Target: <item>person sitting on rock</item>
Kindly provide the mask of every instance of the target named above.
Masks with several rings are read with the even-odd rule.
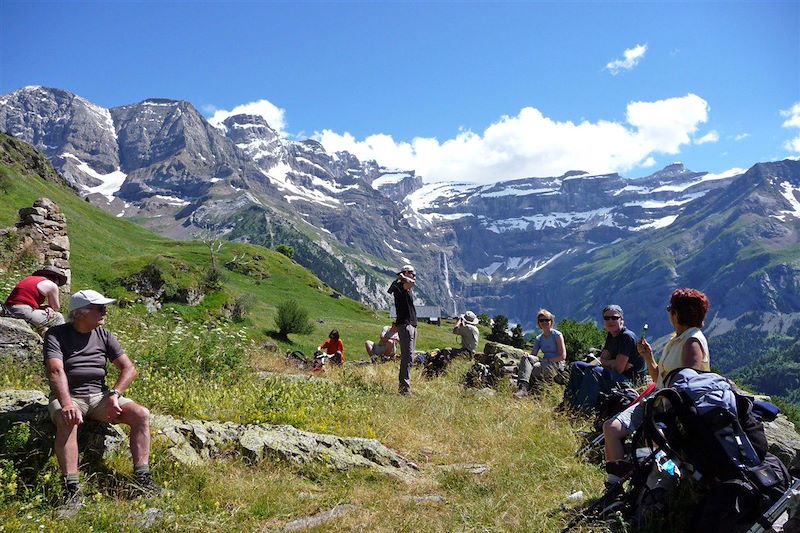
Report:
[[[566,357],[566,351],[563,334],[555,328],[555,315],[545,309],[540,309],[537,314],[537,323],[543,332],[535,338],[532,354],[523,356],[517,369],[517,379],[518,391],[513,394],[517,397],[528,396],[530,387],[538,380],[551,379],[560,371],[564,369]],[[544,356],[540,359],[537,355],[540,350]]]
[[[317,351],[327,354],[329,360],[335,364],[340,365],[344,363],[344,347],[338,331],[335,329],[330,332],[328,339],[318,347]]]
[[[107,312],[107,306],[116,302],[93,290],[82,290],[71,296],[69,322],[50,328],[44,338],[44,363],[51,391],[48,409],[51,419],[56,427],[55,452],[64,481],[65,491],[61,515],[70,516],[82,507],[82,492],[78,480],[78,427],[86,418],[106,423],[122,423],[130,426],[130,449],[134,466],[133,471],[137,492],[155,494],[164,492],[152,480],[149,467],[150,443],[150,414],[147,408],[122,395],[137,376],[137,370],[114,335],[103,327]],[[106,386],[107,360],[119,370],[119,375],[112,389]]]
[[[396,345],[399,341],[399,337],[396,324],[394,322],[389,326],[384,326],[380,335],[379,341],[376,343],[368,339],[365,343],[366,351],[371,360],[374,362],[381,358],[386,359],[390,359],[394,358]]]
[[[599,392],[603,391],[608,392],[616,383],[637,384],[644,378],[645,363],[636,346],[637,338],[635,334],[624,326],[624,315],[621,306],[612,304],[605,307],[602,313],[604,328],[608,333],[597,364],[579,361],[571,364],[569,381],[564,392],[564,405],[588,414],[595,408]]]
[[[64,324],[65,320],[60,312],[59,287],[65,285],[68,278],[62,270],[54,266],[46,266],[20,281],[14,288],[4,304],[14,318],[23,319],[39,332],[44,332],[48,327]],[[43,304],[47,299],[48,305]]]
[[[461,344],[460,349],[453,353],[453,356],[465,354],[471,356],[476,353],[480,334],[477,326],[479,321],[476,315],[471,311],[467,311],[465,314],[460,316],[453,329],[452,332],[461,337]]]

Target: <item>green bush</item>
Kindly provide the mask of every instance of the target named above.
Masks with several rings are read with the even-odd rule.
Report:
[[[591,348],[601,348],[605,340],[606,333],[597,327],[595,323],[590,321],[580,322],[569,319],[565,319],[558,322],[557,329],[563,334],[567,356],[567,362],[573,362],[580,359],[588,353]]]
[[[286,300],[279,304],[275,321],[280,337],[287,338],[290,333],[307,334],[313,332],[314,328],[308,317],[308,311],[303,308],[294,300]]]
[[[503,315],[496,315],[493,320],[494,320],[490,334],[487,336],[487,340],[500,343],[502,344],[511,345],[512,339],[508,332],[508,318]]]
[[[290,258],[292,258],[294,254],[294,248],[290,246],[282,244],[280,244],[275,247],[275,251],[276,251]]]
[[[524,349],[525,345],[525,336],[521,324],[517,324],[511,331],[511,346],[522,349]]]

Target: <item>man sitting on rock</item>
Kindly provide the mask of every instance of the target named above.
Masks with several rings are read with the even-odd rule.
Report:
[[[20,281],[14,288],[4,304],[14,318],[22,319],[29,323],[35,330],[42,332],[52,326],[64,324],[64,316],[60,313],[59,288],[67,282],[67,277],[62,270],[54,266],[46,266]],[[43,304],[47,299],[48,305]]]
[[[479,340],[479,331],[477,327],[479,321],[476,315],[471,311],[467,311],[465,314],[460,316],[453,329],[453,333],[461,337],[461,343],[460,350],[453,354],[454,356],[463,354],[472,356],[476,353]]]
[[[396,323],[392,322],[391,326],[384,326],[381,332],[380,337],[377,343],[370,340],[365,342],[365,349],[373,363],[381,359],[387,360],[395,358],[395,353],[396,345],[399,341]]]
[[[637,338],[635,334],[624,326],[624,316],[622,308],[617,305],[607,305],[603,310],[602,315],[606,338],[597,364],[579,361],[571,364],[569,381],[565,389],[563,405],[588,414],[595,408],[599,392],[608,392],[618,383],[633,385],[638,383],[643,379],[646,366],[644,360],[636,348]]]
[[[130,448],[134,466],[134,476],[137,490],[142,493],[161,494],[163,490],[152,481],[149,469],[150,439],[149,410],[122,395],[137,375],[135,367],[113,334],[103,327],[108,305],[117,302],[93,290],[82,290],[71,296],[69,322],[49,329],[44,340],[44,362],[51,391],[48,409],[56,428],[55,451],[64,480],[65,492],[61,516],[73,516],[82,506],[82,493],[78,480],[78,426],[89,418],[106,423],[122,423],[130,426]],[[120,372],[113,388],[109,389],[105,382],[107,361],[111,361]]]

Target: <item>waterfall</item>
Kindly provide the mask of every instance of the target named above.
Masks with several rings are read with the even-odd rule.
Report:
[[[443,251],[441,252],[442,262],[442,267],[444,275],[444,280],[447,291],[447,294],[453,306],[452,311],[452,316],[456,316],[458,315],[456,302],[453,296],[452,291],[450,286],[449,275],[449,270],[447,257],[445,252]]]

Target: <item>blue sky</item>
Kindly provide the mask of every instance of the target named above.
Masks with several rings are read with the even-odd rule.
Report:
[[[416,169],[427,180],[450,179],[485,182],[522,177],[556,175],[575,168],[595,172],[617,171],[631,177],[646,175],[676,160],[692,169],[714,172],[800,155],[800,2],[513,2],[391,2],[24,2],[0,0],[0,94],[32,84],[63,88],[107,108],[155,97],[189,100],[208,117],[219,119],[236,109],[264,114],[272,125],[291,138],[317,138],[330,150],[345,149],[390,166]]]

